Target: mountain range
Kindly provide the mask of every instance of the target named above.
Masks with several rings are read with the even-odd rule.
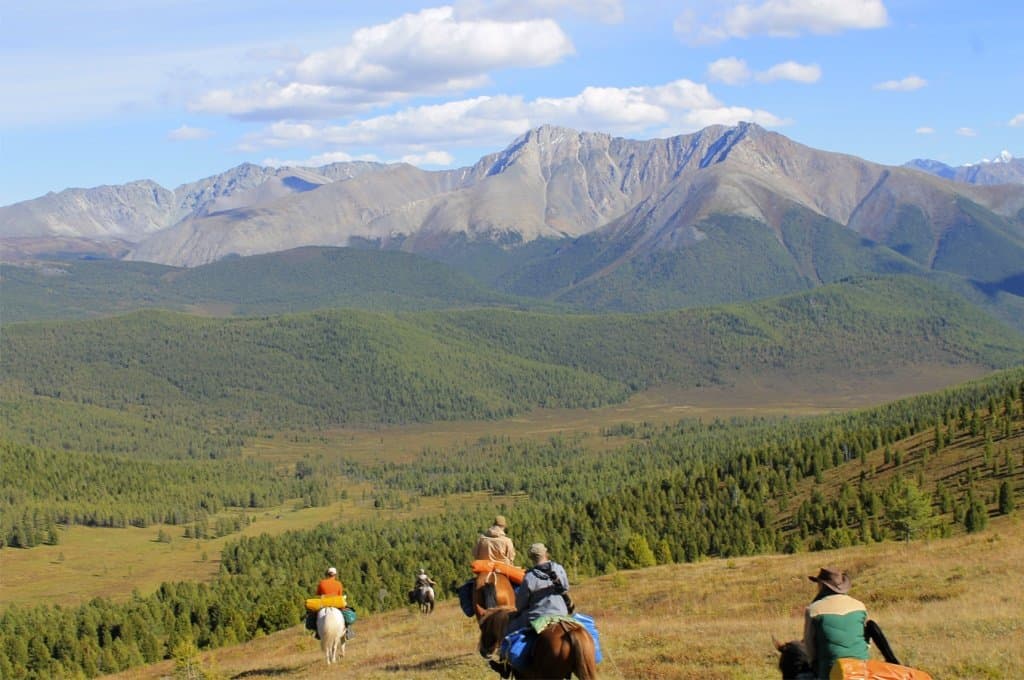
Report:
[[[904,166],[927,172],[947,179],[974,184],[1024,184],[1024,159],[1014,158],[1012,154],[1004,150],[993,159],[954,167],[938,161],[929,159],[914,159]]]
[[[938,280],[1013,319],[1024,301],[1024,185],[957,182],[914,167],[883,166],[849,155],[816,150],[748,122],[731,127],[713,126],[689,135],[641,141],[550,126],[534,129],[468,168],[430,172],[406,164],[340,163],[318,168],[265,168],[249,164],[169,191],[150,181],[85,190],[71,189],[0,209],[0,234],[8,261],[89,255],[191,268],[303,246],[340,246],[377,251],[398,250],[442,262],[505,294],[538,298],[592,310],[650,310],[720,303],[790,293],[862,274],[913,274]]]

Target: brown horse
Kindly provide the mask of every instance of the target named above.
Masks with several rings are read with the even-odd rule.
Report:
[[[533,644],[532,656],[527,667],[520,669],[510,669],[510,677],[522,680],[569,679],[573,674],[580,680],[592,680],[596,678],[596,654],[593,639],[583,626],[571,621],[560,621],[546,627]],[[486,658],[496,653],[505,634],[508,622],[515,609],[500,607],[484,611],[477,607],[477,614],[481,633],[478,652]]]
[[[515,608],[515,593],[512,583],[506,575],[496,571],[480,572],[476,575],[473,592],[473,602],[474,608],[478,613],[476,619],[480,619],[479,611],[501,607]]]

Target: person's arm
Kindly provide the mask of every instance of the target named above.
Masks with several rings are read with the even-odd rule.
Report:
[[[565,569],[559,563],[558,568],[558,577],[565,591],[568,592],[569,588],[569,581]]]

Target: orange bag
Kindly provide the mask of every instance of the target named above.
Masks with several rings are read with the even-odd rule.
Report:
[[[931,675],[923,671],[908,667],[876,660],[865,661],[851,658],[839,658],[831,669],[829,680],[933,680]]]
[[[503,574],[508,577],[511,582],[515,584],[521,583],[525,575],[525,570],[515,566],[489,560],[474,560],[471,564],[472,571],[476,574],[494,571]]]

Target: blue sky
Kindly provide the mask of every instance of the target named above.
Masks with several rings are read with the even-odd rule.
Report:
[[[549,123],[641,139],[693,132],[709,124],[753,121],[807,145],[893,165],[926,157],[957,165],[995,157],[1003,150],[1024,157],[1024,4],[1016,0],[520,0],[455,0],[448,5],[425,2],[313,0],[97,0],[75,1],[38,0],[0,8],[0,206],[67,188],[153,179],[169,189],[245,162],[316,165],[350,159],[411,162],[428,169],[463,166],[505,146],[526,129]]]

